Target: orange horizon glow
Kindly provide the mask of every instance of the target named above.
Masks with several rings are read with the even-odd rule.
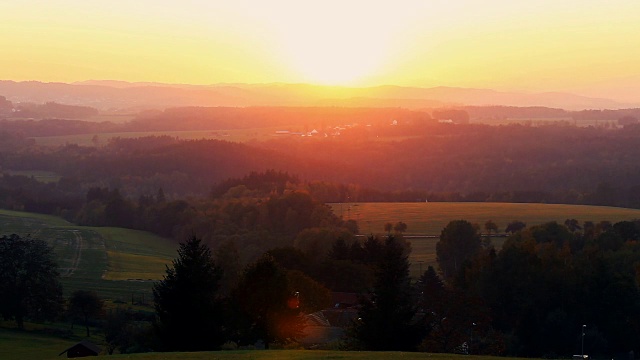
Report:
[[[77,0],[60,0],[52,2],[27,0],[0,5],[0,48],[4,49],[0,62],[0,80],[36,80],[48,82],[71,82],[93,79],[194,84],[287,82],[362,87],[386,84],[412,86],[451,86],[538,91],[574,90],[598,96],[598,89],[622,96],[631,89],[640,88],[640,33],[636,29],[640,21],[640,1],[627,0],[611,3],[589,0],[518,2],[495,0],[480,3],[469,0],[434,1],[402,0],[381,4],[356,0],[348,1],[305,2],[278,0],[263,3],[246,0],[233,2],[190,0],[182,2],[139,0],[135,2],[118,0],[106,3],[90,3]]]

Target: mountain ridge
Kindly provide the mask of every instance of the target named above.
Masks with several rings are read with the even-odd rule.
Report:
[[[209,85],[175,84],[148,82],[131,82],[115,80],[88,80],[74,83],[0,80],[0,94],[13,102],[31,102],[42,103],[51,101],[75,105],[93,106],[99,109],[162,108],[185,106],[230,106],[237,107],[260,106],[330,106],[353,107],[402,107],[413,109],[453,106],[516,106],[520,107],[541,106],[574,110],[597,109],[620,109],[640,106],[639,104],[622,102],[605,98],[584,96],[571,93],[553,91],[532,93],[499,91],[491,89],[440,86],[427,88],[391,85],[383,85],[368,87],[352,87],[278,83],[252,84],[215,84]]]

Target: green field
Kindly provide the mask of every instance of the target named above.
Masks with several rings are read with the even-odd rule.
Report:
[[[30,331],[25,331],[10,329],[0,328],[0,359],[7,360],[17,359],[26,360],[55,359],[59,353],[78,342],[80,340],[74,340],[60,337],[55,335]]]
[[[412,352],[400,352],[336,351],[312,350],[268,350],[264,351],[231,351],[211,352],[189,353],[166,353],[123,355],[110,356],[109,359],[155,360],[171,360],[175,359],[188,360],[309,360],[332,359],[359,360],[416,360],[420,359],[441,360],[458,360],[469,359],[469,355],[439,354]],[[482,356],[472,356],[476,360],[512,360],[513,358]]]
[[[5,170],[1,173],[5,173],[9,175],[16,176],[24,176],[31,177],[40,182],[47,183],[57,183],[61,179],[60,175],[53,172],[47,171],[40,171],[36,170],[32,171],[8,170]]]
[[[171,240],[162,238],[146,232],[117,228],[76,226],[58,217],[28,213],[0,210],[0,235],[17,234],[46,240],[55,250],[66,295],[77,289],[89,289],[97,291],[102,297],[125,301],[129,301],[132,297],[151,299],[151,283],[163,278],[165,267],[176,255],[177,245]],[[495,221],[501,232],[512,220],[520,220],[530,226],[552,221],[564,222],[566,218],[575,218],[581,222],[607,220],[612,222],[640,219],[640,210],[606,207],[545,204],[477,203],[347,203],[331,205],[336,215],[357,220],[362,234],[383,233],[385,223],[403,221],[409,226],[405,235],[412,245],[410,260],[412,264],[412,275],[416,276],[429,265],[436,265],[435,246],[441,231],[450,220],[464,219],[482,225],[489,220]],[[495,246],[500,247],[505,238],[493,238]]]
[[[181,353],[148,353],[124,355],[102,355],[91,359],[121,359],[144,360],[194,360],[310,360],[333,359],[356,360],[416,360],[420,359],[441,360],[457,360],[470,359],[465,355],[398,352],[334,351],[314,350],[240,350],[236,351],[199,352]],[[60,339],[50,335],[4,329],[0,329],[0,359],[7,360],[50,360],[59,359],[58,354],[77,342],[77,340]],[[481,356],[473,356],[477,360],[512,360],[512,358]]]
[[[237,142],[244,142],[252,140],[258,140],[262,141],[276,138],[275,131],[282,129],[280,128],[252,128],[250,129],[210,130],[176,131],[127,132],[111,133],[98,133],[98,146],[106,144],[109,139],[118,137],[123,138],[135,138],[151,136],[169,136],[185,140],[214,139]],[[68,144],[77,144],[83,146],[95,146],[93,140],[94,133],[86,134],[56,136],[36,137],[33,138],[37,144],[45,146],[56,146]],[[288,128],[287,126],[282,128]]]
[[[132,297],[150,299],[152,283],[162,278],[165,268],[165,264],[169,264],[174,257],[177,246],[172,240],[162,238],[146,232],[117,228],[76,226],[58,217],[29,213],[0,210],[0,235],[18,234],[47,241],[54,248],[64,289],[66,295],[78,289],[97,291],[101,297],[127,301]]]
[[[508,223],[515,220],[523,221],[529,226],[537,225],[552,221],[561,223],[570,218],[576,219],[581,223],[585,221],[597,222],[607,220],[613,223],[625,220],[640,219],[640,210],[610,207],[554,204],[504,203],[469,203],[433,202],[425,203],[346,203],[330,204],[335,214],[344,218],[357,220],[361,234],[383,233],[385,224],[389,222],[394,224],[401,221],[407,224],[406,234],[412,245],[412,253],[410,259],[412,263],[412,273],[415,277],[423,266],[436,265],[435,246],[441,231],[450,221],[462,219],[479,224],[483,232],[485,222],[491,220],[499,226],[499,232],[503,232]],[[498,248],[502,243],[504,238],[494,238],[493,242]]]

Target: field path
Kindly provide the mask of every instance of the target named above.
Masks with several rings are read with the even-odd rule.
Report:
[[[72,276],[75,271],[77,270],[81,259],[83,243],[83,239],[79,230],[75,230],[70,231],[74,234],[75,238],[75,248],[74,255],[71,266],[67,268],[61,268],[61,277],[68,277]]]

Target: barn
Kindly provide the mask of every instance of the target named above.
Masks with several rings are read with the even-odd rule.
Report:
[[[60,353],[59,356],[65,353],[67,354],[67,358],[73,358],[91,356],[96,356],[102,351],[99,347],[89,341],[83,340]]]

